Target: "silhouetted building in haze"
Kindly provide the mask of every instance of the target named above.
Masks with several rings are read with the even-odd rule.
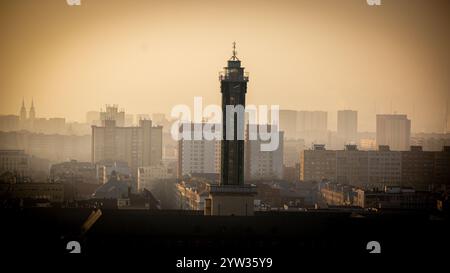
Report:
[[[422,151],[421,147],[414,147],[413,145],[409,151],[390,151],[389,146],[381,145],[377,151],[363,151],[359,150],[353,145],[347,145],[346,150],[326,150],[323,145],[316,145],[314,150],[305,150],[301,153],[300,166],[300,180],[305,181],[321,181],[326,180],[343,184],[361,187],[374,187],[393,186],[400,185],[404,187],[412,187],[418,190],[427,190],[436,189],[441,186],[449,186],[450,176],[450,169],[448,164],[450,157],[450,150],[447,146],[441,151],[438,152]]]
[[[406,115],[376,115],[376,139],[377,145],[387,145],[394,151],[405,151],[409,150],[410,145],[411,127],[411,122]]]
[[[136,175],[138,167],[155,165],[160,163],[162,159],[162,127],[156,126],[152,126],[152,121],[148,120],[140,120],[140,127],[120,127],[116,126],[115,120],[104,120],[105,126],[92,126],[92,163],[96,163],[103,160],[124,161],[128,163],[134,175]]]
[[[194,139],[194,130],[197,129],[202,130],[206,123],[185,123],[180,125],[180,134],[185,136],[178,141],[178,178],[181,179],[186,176],[191,176],[194,174],[220,174],[220,168],[221,144],[220,140],[208,140],[203,138],[199,140]]]
[[[337,136],[339,140],[342,145],[351,144],[357,144],[357,121],[358,123],[357,115],[357,111],[347,110],[338,110],[337,125]]]
[[[251,124],[247,126],[247,130],[245,146],[245,177],[246,181],[265,179],[281,180],[283,177],[283,164],[284,142],[284,132],[273,126],[267,126],[269,131],[273,130],[277,132],[279,141],[277,149],[270,151],[261,151],[261,145],[270,141],[263,141],[259,139],[253,140],[249,139],[248,127],[256,126],[256,131],[259,131],[260,126],[258,125]]]
[[[124,110],[120,110],[118,109],[118,105],[106,105],[105,111],[100,111],[100,117],[101,125],[105,127],[105,121],[109,121],[114,120],[117,127],[124,127],[125,125],[125,114]]]

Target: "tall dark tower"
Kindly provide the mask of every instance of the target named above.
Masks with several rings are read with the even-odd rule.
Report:
[[[250,216],[254,214],[254,196],[257,194],[255,185],[244,183],[244,141],[245,97],[247,89],[248,75],[246,75],[240,61],[236,56],[236,46],[233,42],[233,55],[228,61],[228,65],[220,75],[222,99],[223,123],[222,127],[223,137],[221,144],[221,175],[220,184],[208,184],[209,197],[205,199],[204,215],[209,215],[232,216],[230,215],[243,216]],[[227,113],[227,106],[234,107],[234,111]]]
[[[227,115],[226,105],[230,105],[235,107],[239,105],[245,108],[245,98],[247,90],[248,75],[244,74],[244,67],[241,67],[241,61],[237,58],[236,45],[234,41],[232,56],[228,61],[228,65],[221,74],[219,78],[221,83],[223,121],[222,125],[223,139],[221,143],[221,176],[220,185],[244,185],[244,142],[243,138],[244,126],[244,112],[240,116],[235,112],[230,115]],[[234,127],[234,134],[232,139],[227,139],[227,124],[232,124]]]

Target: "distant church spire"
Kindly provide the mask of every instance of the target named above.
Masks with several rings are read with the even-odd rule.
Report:
[[[34,103],[34,99],[32,99],[30,110],[29,114],[29,118],[33,120],[34,118],[35,120],[35,112]]]
[[[23,97],[22,104],[20,111],[20,119],[21,121],[25,121],[27,117],[27,114],[25,106],[24,98]]]

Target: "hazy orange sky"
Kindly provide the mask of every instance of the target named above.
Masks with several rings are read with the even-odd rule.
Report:
[[[450,0],[382,0],[382,7],[368,6],[365,0],[253,1],[206,1],[82,0],[82,6],[68,6],[65,0],[1,0],[0,6],[0,114],[18,114],[23,97],[28,107],[33,97],[38,117],[60,116],[71,120],[84,121],[86,111],[98,110],[107,103],[117,103],[131,114],[163,112],[168,114],[175,104],[193,105],[193,96],[203,96],[206,103],[220,103],[218,73],[231,55],[231,42],[237,41],[238,56],[250,74],[248,89],[248,104],[280,104],[281,108],[288,109],[329,111],[329,128],[336,129],[336,111],[340,109],[359,110],[359,129],[373,131],[375,127],[375,113],[405,112],[412,120],[413,131],[443,132],[444,118],[450,90]]]

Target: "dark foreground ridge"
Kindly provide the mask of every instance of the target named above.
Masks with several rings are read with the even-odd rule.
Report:
[[[434,213],[397,211],[372,213],[355,213],[338,211],[278,212],[261,212],[252,217],[218,216],[203,216],[194,211],[106,210],[102,210],[102,215],[84,235],[80,235],[80,229],[93,210],[88,209],[65,209],[40,208],[36,209],[1,209],[1,251],[10,255],[72,255],[66,248],[68,242],[74,240],[81,244],[81,255],[95,257],[109,255],[132,256],[146,256],[159,262],[175,263],[176,257],[271,257],[275,259],[287,259],[301,255],[312,255],[322,257],[341,255],[352,257],[370,256],[366,247],[368,241],[379,241],[382,253],[377,255],[389,256],[422,254],[442,256],[448,251],[444,248],[450,243],[448,216]]]

